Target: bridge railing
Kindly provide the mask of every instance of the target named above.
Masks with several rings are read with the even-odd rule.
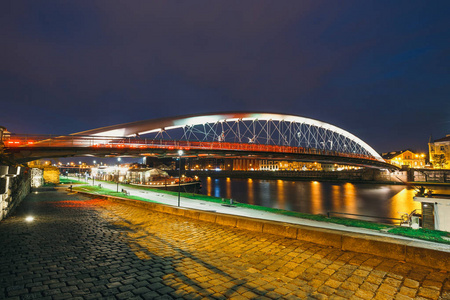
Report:
[[[38,135],[15,135],[13,134],[4,139],[5,148],[28,148],[51,147],[51,148],[76,147],[111,148],[120,148],[141,149],[155,149],[176,150],[219,150],[238,151],[261,152],[291,153],[296,154],[305,154],[327,156],[336,156],[354,158],[369,160],[377,160],[376,158],[367,155],[355,153],[344,153],[336,151],[313,148],[309,148],[266,144],[242,143],[237,143],[213,141],[184,141],[157,139],[150,139],[135,137],[113,137],[91,136],[60,136]]]
[[[87,147],[92,146],[99,143],[107,143],[115,138],[107,137],[79,136],[65,136],[43,135],[22,135],[12,134],[2,139],[6,147],[70,147]]]

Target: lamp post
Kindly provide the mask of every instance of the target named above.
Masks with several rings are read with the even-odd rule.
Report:
[[[119,189],[119,170],[117,170],[116,185],[117,191],[116,189],[117,193]]]
[[[92,182],[93,187],[95,184],[94,179],[94,175],[93,168],[95,168],[96,161],[94,159],[93,163],[93,167],[91,168]]]
[[[119,185],[120,171],[119,169],[120,165],[118,165],[117,174],[117,193],[119,190]],[[118,163],[119,161],[120,163],[121,159],[119,156],[117,159]]]
[[[183,155],[183,151],[182,150],[178,150],[179,160],[179,180],[178,197],[178,208],[180,205],[180,199],[181,183],[181,156]]]

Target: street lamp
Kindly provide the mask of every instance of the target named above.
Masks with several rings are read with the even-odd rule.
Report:
[[[94,178],[93,168],[95,167],[96,161],[95,159],[93,162],[93,167],[91,169],[92,183],[93,187],[95,185]]]
[[[117,191],[118,193],[119,187],[119,175],[120,177],[119,169],[117,169],[117,178],[116,179]]]
[[[180,205],[180,199],[181,183],[181,156],[183,155],[183,151],[182,150],[178,150],[179,160],[179,180],[178,197],[178,208]]]

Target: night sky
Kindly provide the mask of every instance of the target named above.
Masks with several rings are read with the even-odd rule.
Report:
[[[450,1],[316,1],[110,1],[67,1],[5,0],[0,3],[0,34],[1,38],[0,63],[0,123],[14,133],[66,134],[114,124],[162,117],[223,111],[259,111],[292,114],[322,120],[350,131],[380,152],[407,149],[425,150],[431,134],[434,140],[450,133]]]

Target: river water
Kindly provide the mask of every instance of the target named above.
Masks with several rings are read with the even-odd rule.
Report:
[[[240,202],[268,207],[313,214],[325,214],[329,212],[334,212],[372,216],[384,218],[399,218],[404,213],[409,213],[415,209],[420,209],[420,203],[413,201],[414,189],[403,185],[389,185],[354,183],[319,182],[315,181],[264,180],[254,179],[215,178],[201,178],[202,186],[201,193],[211,196],[236,200]],[[450,187],[432,187],[434,193],[450,193]],[[347,215],[336,214],[336,216],[351,217],[375,221],[382,221],[381,219],[365,218]],[[384,220],[384,222],[396,222]]]

